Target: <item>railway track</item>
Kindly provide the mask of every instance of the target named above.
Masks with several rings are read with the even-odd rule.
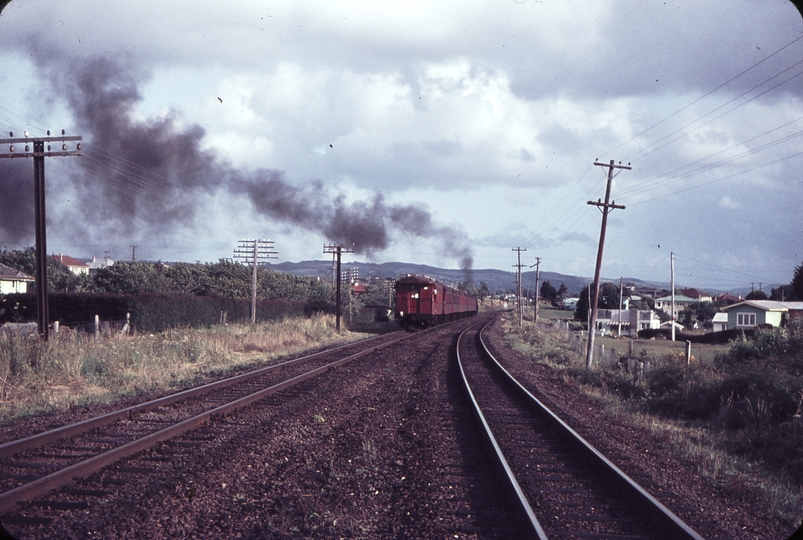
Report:
[[[550,538],[641,539],[703,540],[700,536],[590,445],[509,375],[488,350],[482,340],[482,326],[478,323],[462,333],[457,342],[457,359],[466,389],[475,406],[475,414],[485,429],[486,440],[494,450],[500,468],[518,505],[518,512],[531,537],[540,540]]]
[[[87,498],[103,496],[103,490],[72,488],[66,490],[71,500],[47,501],[40,498],[53,490],[67,486],[127,457],[198,429],[212,419],[225,416],[277,392],[299,384],[330,369],[388,346],[408,337],[400,334],[386,334],[275,364],[79,422],[52,429],[27,437],[0,444],[0,523],[30,523],[31,519],[19,515],[8,516],[30,500],[35,506],[67,510],[85,508]],[[136,474],[149,471],[123,471]]]

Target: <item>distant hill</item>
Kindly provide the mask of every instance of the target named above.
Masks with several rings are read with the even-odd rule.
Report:
[[[459,269],[446,269],[423,265],[399,262],[378,263],[358,262],[342,263],[342,270],[358,267],[360,278],[365,279],[377,276],[391,278],[396,278],[410,274],[425,275],[448,285],[454,286],[467,280],[466,273]],[[285,262],[267,265],[272,269],[296,275],[315,277],[332,280],[332,260],[311,260],[298,262]],[[489,291],[493,293],[500,292],[515,291],[516,273],[493,269],[473,269],[471,273],[471,278],[475,286],[479,287],[481,283],[486,283]],[[570,276],[553,272],[541,272],[540,282],[549,281],[557,288],[562,284],[566,284],[570,294],[576,295],[593,279],[589,277]],[[522,281],[524,288],[532,290],[535,284],[535,271],[522,272]],[[624,278],[625,283],[633,283],[640,287],[668,288],[668,284],[654,284],[631,278]],[[618,283],[619,279],[614,280],[604,280]]]

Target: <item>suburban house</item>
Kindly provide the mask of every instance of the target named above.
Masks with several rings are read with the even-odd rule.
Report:
[[[61,254],[57,255],[54,255],[58,261],[65,265],[71,273],[78,275],[83,274],[90,274],[90,268],[88,264],[84,262],[69,256]]]
[[[28,275],[20,271],[0,263],[0,294],[28,293],[28,283],[35,283],[35,278]]]
[[[678,314],[691,304],[700,301],[693,298],[683,295],[676,294],[674,298],[675,312],[671,314],[672,308],[672,295],[656,298],[654,301],[655,309],[660,310],[666,313],[672,315],[672,319],[678,319]]]
[[[597,314],[596,329],[603,334],[619,335],[629,337],[636,337],[639,330],[659,328],[660,320],[657,314],[651,310],[634,310],[598,309]]]
[[[803,321],[803,302],[799,301],[793,302],[786,302],[763,300],[747,300],[721,308],[727,315],[727,329],[742,328],[751,328],[759,325],[766,324],[779,328],[784,322],[790,320]]]

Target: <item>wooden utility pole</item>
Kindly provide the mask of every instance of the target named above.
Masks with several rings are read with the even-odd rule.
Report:
[[[671,341],[675,342],[675,295],[674,272],[674,254],[675,253],[671,252],[671,261],[670,266],[671,274],[670,278],[671,298],[671,318],[670,322],[671,328]]]
[[[618,337],[621,337],[622,319],[622,310],[623,288],[623,277],[620,277],[619,297],[618,312],[619,325],[618,326]]]
[[[521,263],[521,251],[527,251],[526,248],[515,247],[517,248],[512,248],[512,251],[516,251],[518,255],[518,263],[514,265],[517,269],[517,307],[518,325],[522,327],[523,321],[522,290],[521,269],[523,265]]]
[[[323,245],[323,253],[332,253],[336,255],[336,331],[340,333],[341,305],[341,253],[355,253],[354,244],[352,244],[352,248],[348,248],[341,245]]]
[[[540,266],[541,258],[536,256],[536,263],[530,266],[531,268],[534,266],[536,267],[535,282],[534,305],[535,303],[534,312],[534,324],[537,324],[538,316],[538,302],[540,295],[539,290]]]
[[[257,275],[258,264],[267,262],[270,259],[276,259],[277,252],[273,251],[274,241],[258,239],[256,240],[240,240],[238,246],[234,251],[234,258],[239,259],[247,264],[252,264],[252,291],[251,314],[251,323],[253,326],[256,322]]]
[[[589,337],[587,347],[586,366],[590,368],[593,363],[594,343],[597,315],[597,307],[599,295],[600,276],[608,213],[614,209],[625,209],[625,206],[617,205],[613,202],[610,202],[610,196],[614,169],[631,169],[630,164],[626,166],[620,164],[616,165],[613,159],[609,164],[600,163],[595,160],[594,165],[599,166],[608,167],[608,171],[605,198],[603,203],[598,198],[598,202],[588,201],[587,204],[599,207],[602,213],[602,222],[595,271],[593,298],[593,302],[590,306],[591,312],[591,316],[589,324]]]
[[[48,129],[46,137],[29,138],[26,130],[23,138],[14,138],[13,131],[9,133],[9,139],[0,139],[0,144],[10,144],[9,151],[5,153],[0,153],[0,158],[32,157],[34,166],[35,232],[35,260],[36,270],[35,274],[37,293],[37,325],[38,333],[46,342],[49,338],[49,313],[47,267],[45,188],[45,157],[60,157],[82,155],[81,142],[77,143],[75,150],[68,150],[66,141],[82,141],[82,136],[66,136],[63,129],[60,137],[51,137]],[[51,151],[51,142],[62,142],[60,151]],[[24,144],[24,147],[14,147],[15,144]],[[33,144],[32,152],[29,142]]]

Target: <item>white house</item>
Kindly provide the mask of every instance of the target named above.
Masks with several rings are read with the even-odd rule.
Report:
[[[671,314],[672,308],[672,295],[658,298],[654,300],[655,309],[663,311],[666,313],[672,315],[672,319],[677,319],[680,312],[682,311],[691,304],[698,301],[696,299],[682,295],[676,294],[674,298],[675,312]]]
[[[114,265],[114,261],[106,257],[97,260],[96,256],[93,256],[91,261],[87,263],[89,269],[89,273],[93,275],[97,274],[99,269]]]
[[[598,332],[629,337],[636,337],[639,330],[659,328],[660,323],[660,319],[656,313],[651,310],[630,310],[598,309],[597,314],[596,328]]]
[[[84,274],[89,274],[90,268],[88,264],[82,261],[72,257],[60,254],[55,256],[59,261],[67,267],[70,272],[77,275]]]
[[[0,294],[27,293],[28,283],[35,283],[35,278],[28,275],[20,271],[0,263]]]

